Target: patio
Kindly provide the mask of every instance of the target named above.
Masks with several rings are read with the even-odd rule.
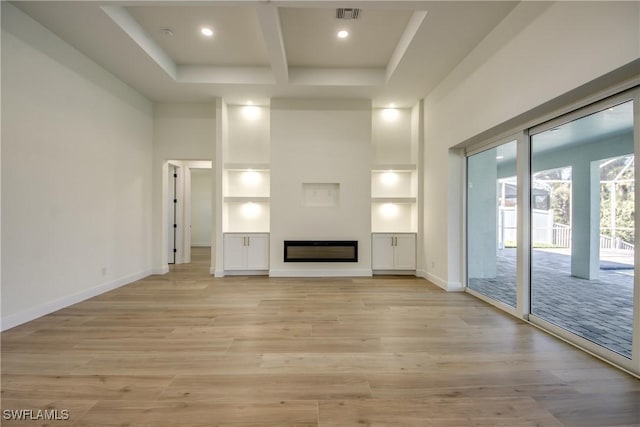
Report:
[[[566,250],[558,250],[534,249],[532,255],[532,295],[531,302],[533,314],[570,331],[584,338],[608,348],[626,357],[631,357],[631,350],[633,310],[633,285],[634,281],[633,256],[622,256],[615,252],[601,254],[601,268],[598,280],[587,280],[570,276],[571,257]],[[515,307],[516,297],[515,281],[516,271],[516,249],[508,248],[498,251],[497,260],[497,277],[493,279],[470,279],[469,284],[470,288],[499,301]]]

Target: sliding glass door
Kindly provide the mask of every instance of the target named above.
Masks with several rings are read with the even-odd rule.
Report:
[[[611,105],[568,122],[531,135],[531,222],[532,226],[531,253],[531,313],[538,317],[580,337],[628,358],[632,357],[634,268],[635,250],[635,196],[633,100],[615,105]]]
[[[468,288],[492,299],[512,307],[516,307],[516,264],[517,216],[516,141],[511,141],[470,156],[467,163],[467,232]]]
[[[629,370],[640,375],[640,287],[635,275],[637,265],[635,228],[637,207],[635,154],[640,148],[640,89],[636,88],[581,108],[532,127],[514,130],[516,137],[485,143],[480,147],[467,149],[466,214],[466,291],[508,312],[531,322]]]

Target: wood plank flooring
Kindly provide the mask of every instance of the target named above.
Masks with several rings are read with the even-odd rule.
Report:
[[[99,426],[445,426],[640,426],[640,381],[463,293],[447,293],[424,280],[406,277],[382,277],[358,279],[271,279],[264,277],[233,277],[215,280],[208,273],[208,250],[193,248],[193,264],[175,266],[169,274],[147,278],[2,333],[2,409],[68,409],[69,421],[1,421],[2,425]]]

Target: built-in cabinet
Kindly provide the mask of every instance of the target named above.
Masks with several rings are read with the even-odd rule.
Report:
[[[222,218],[224,271],[229,272],[236,271],[261,271],[266,274],[269,268],[270,190],[269,139],[269,107],[252,105],[226,105],[227,130],[222,149],[224,161],[223,178],[223,206]]]
[[[413,108],[398,108],[374,109],[372,119],[372,141],[374,162],[371,173],[372,268],[374,272],[416,271],[416,244],[418,227],[419,159],[420,124],[421,106],[417,105]]]
[[[269,269],[269,234],[265,233],[224,233],[224,270],[228,272],[241,271],[250,271],[259,272]]]
[[[398,233],[394,234],[384,233],[372,233],[372,269],[375,271],[393,271],[397,270],[406,271],[412,271],[416,269],[416,233]]]

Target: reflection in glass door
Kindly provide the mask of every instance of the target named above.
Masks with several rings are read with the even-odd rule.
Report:
[[[533,135],[531,139],[531,251],[531,314],[628,358],[632,356],[635,220],[633,102],[628,101]]]
[[[516,258],[517,220],[516,141],[512,141],[494,148],[469,156],[467,162],[467,266],[468,288],[512,307],[516,307]]]

